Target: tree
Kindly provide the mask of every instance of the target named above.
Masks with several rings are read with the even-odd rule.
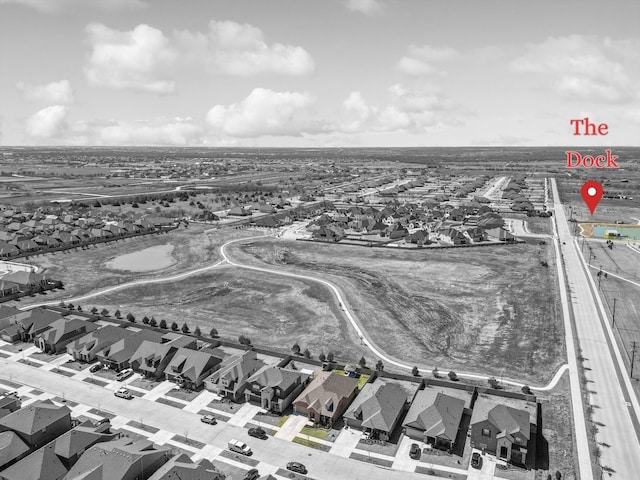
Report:
[[[412,375],[415,376],[419,376],[420,373],[418,367],[416,366],[415,365],[412,369]]]
[[[104,309],[100,312],[101,316],[105,317],[109,315],[109,311],[105,308],[102,308]]]
[[[243,345],[251,345],[251,340],[247,337],[243,335],[240,335],[239,338],[239,343]]]
[[[202,336],[201,331],[199,327],[200,326],[197,326],[194,331],[194,335],[198,336]]]
[[[364,367],[366,364],[366,359],[362,356],[359,361],[360,362],[358,362],[361,367]]]
[[[457,381],[458,379],[457,375],[454,371],[450,371],[448,374],[449,379],[452,381]]]
[[[301,348],[298,343],[294,343],[294,345],[292,347],[292,351],[296,354],[300,354],[301,350]]]
[[[155,327],[157,326],[157,322],[153,316],[152,316],[150,320],[149,321],[149,325],[153,327]]]
[[[178,325],[174,320],[171,325],[171,330],[174,331],[178,331],[179,329]]]
[[[181,329],[183,333],[189,333],[190,331],[190,330],[186,322],[182,325]]]
[[[325,356],[324,352],[321,352],[318,357],[318,358],[321,362],[325,362],[326,358],[326,354]]]
[[[498,389],[499,387],[499,382],[494,378],[496,377],[492,377],[487,380],[492,389]]]
[[[121,317],[121,313],[119,309],[117,309],[114,314],[115,318],[120,319]]]
[[[135,319],[136,320],[134,316],[131,312],[129,312],[126,317],[127,320],[132,323],[135,323]]]
[[[82,306],[78,305],[77,310],[79,311],[77,312],[81,312],[83,311]]]
[[[440,378],[439,372],[437,367],[436,367],[432,370],[432,374],[434,378]]]
[[[329,351],[327,355],[327,361],[329,362],[333,362],[334,360],[334,353],[331,351]]]
[[[527,395],[531,395],[533,393],[528,385],[524,385],[521,390],[523,394]]]
[[[311,358],[311,354],[309,350],[307,349],[305,349],[303,353],[304,357],[308,359]]]
[[[74,305],[73,303],[69,303],[67,306],[67,307],[69,310],[73,310],[74,309]]]
[[[218,336],[218,332],[216,328],[211,328],[210,333],[210,337],[212,338],[216,338]]]
[[[556,480],[560,480],[562,479],[562,475],[561,472],[557,471],[556,470],[555,476]]]
[[[163,329],[168,329],[166,320],[162,319],[161,318],[159,325],[159,327]]]
[[[144,324],[148,324],[150,323],[150,319],[145,315],[142,320],[143,325]]]
[[[384,366],[382,361],[380,360],[378,360],[375,367],[376,371],[382,371],[384,370]]]

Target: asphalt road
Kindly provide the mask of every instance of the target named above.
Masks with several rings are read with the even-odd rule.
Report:
[[[248,436],[246,429],[221,422],[214,426],[201,423],[199,415],[166,405],[139,398],[128,400],[118,398],[105,388],[5,359],[0,359],[0,378],[16,380],[43,391],[61,396],[68,400],[101,409],[134,420],[144,418],[145,424],[180,435],[187,433],[189,439],[195,440],[227,451],[228,441],[234,438],[246,442],[254,452],[252,458],[284,469],[288,461],[299,461],[307,466],[309,478],[326,480],[345,479],[391,480],[436,478],[404,471],[396,471],[355,460],[345,458],[275,438],[262,441]]]
[[[626,480],[637,478],[640,473],[640,444],[634,425],[640,409],[615,343],[610,340],[608,319],[601,320],[599,307],[597,303],[595,284],[587,272],[587,268],[572,235],[562,204],[558,200],[557,186],[554,179],[552,184],[555,201],[555,219],[557,224],[559,241],[562,242],[562,251],[575,321],[576,333],[586,369],[587,389],[593,410],[592,419],[598,427],[596,438],[601,447],[600,465],[610,468],[614,472],[604,474],[604,478],[612,478]]]

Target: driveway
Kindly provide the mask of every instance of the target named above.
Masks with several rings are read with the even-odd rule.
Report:
[[[482,459],[483,461],[481,469],[476,469],[469,465],[467,480],[493,480],[496,466],[496,459],[489,455],[482,455]],[[482,453],[474,448],[472,452],[477,452]]]

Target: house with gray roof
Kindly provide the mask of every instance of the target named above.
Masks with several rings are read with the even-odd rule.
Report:
[[[205,380],[205,388],[215,392],[224,397],[237,402],[243,397],[248,379],[260,369],[264,366],[263,362],[257,358],[256,352],[250,350],[240,354],[236,354],[225,358],[219,368]]]
[[[83,362],[91,362],[96,359],[96,354],[101,350],[132,334],[129,330],[111,325],[106,325],[73,340],[65,346],[68,354],[72,356],[75,360]]]
[[[22,458],[28,455],[31,450],[27,444],[13,431],[7,431],[0,433],[0,470],[6,468],[20,460]]]
[[[283,413],[292,402],[302,391],[309,381],[310,375],[297,371],[271,366],[264,366],[253,375],[247,379],[246,386],[244,393],[245,401],[258,403],[264,409],[277,413]]]
[[[378,380],[375,383],[367,383],[343,415],[346,425],[368,432],[371,437],[383,440],[389,440],[407,404],[407,393],[401,386],[395,383]]]
[[[195,462],[187,455],[183,453],[173,457],[166,463],[159,468],[148,480],[225,480],[226,476],[217,469],[208,459],[202,458]]]
[[[519,465],[525,465],[528,459],[527,455],[533,445],[537,422],[537,407],[536,403],[503,398],[492,398],[486,395],[480,395],[476,401],[471,419],[471,443],[472,447],[494,454],[500,459]]]
[[[70,411],[68,407],[64,406],[58,406],[49,400],[42,400],[33,403],[11,413],[0,419],[0,432],[11,431],[15,432],[22,440],[32,448],[38,448],[56,438],[72,428]]]
[[[173,357],[164,370],[166,380],[172,381],[185,388],[196,390],[202,387],[206,378],[212,373],[221,367],[222,358],[218,357],[206,352],[185,348],[180,348],[175,353]]]
[[[96,353],[96,357],[102,364],[107,366],[112,369],[119,371],[130,367],[130,360],[143,341],[147,340],[161,343],[163,334],[152,330],[143,329],[133,333],[131,330],[127,330],[128,335]]]
[[[66,350],[66,345],[75,339],[83,336],[87,333],[97,329],[96,325],[83,319],[75,318],[65,318],[63,317],[51,323],[48,329],[35,336],[33,343],[45,353],[57,353]]]
[[[55,445],[53,442],[37,450],[29,456],[24,458],[10,467],[0,472],[0,477],[4,480],[61,480],[67,472],[67,470],[55,453]]]

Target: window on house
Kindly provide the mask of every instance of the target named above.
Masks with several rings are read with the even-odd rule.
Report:
[[[490,437],[491,435],[491,433],[489,429],[487,429],[483,428],[481,434],[483,435],[481,436]]]

